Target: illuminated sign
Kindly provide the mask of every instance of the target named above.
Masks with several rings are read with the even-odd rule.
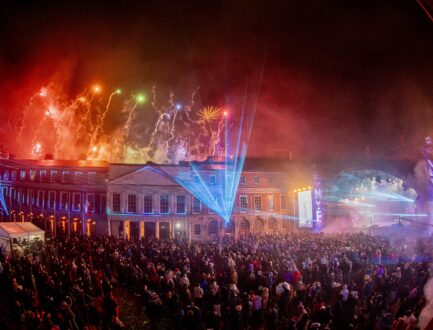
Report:
[[[298,201],[299,223],[299,227],[312,227],[313,214],[313,210],[312,205],[313,207],[312,198],[312,192],[311,190],[308,190],[304,191],[298,192]]]

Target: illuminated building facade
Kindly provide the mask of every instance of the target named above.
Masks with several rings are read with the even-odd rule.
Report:
[[[56,235],[77,233],[91,235],[97,232],[103,233],[106,226],[106,182],[108,175],[108,163],[95,161],[68,161],[46,160],[26,160],[0,159],[0,183],[8,212],[2,211],[0,216],[2,221],[31,221],[46,231]]]
[[[142,164],[111,164],[96,161],[12,160],[1,159],[0,164],[1,187],[10,215],[3,211],[1,216],[2,221],[31,221],[51,233],[72,235],[76,233],[91,235],[96,233],[131,238],[153,236],[163,239],[167,239],[182,236],[192,240],[213,240],[227,235],[235,237],[252,233],[273,233],[291,231],[296,227],[296,216],[298,205],[292,184],[288,183],[287,172],[283,171],[272,162],[258,162],[248,159],[240,176],[233,209],[229,221],[225,221],[211,205],[195,196],[186,184],[180,184],[178,178],[182,176],[182,181],[194,184],[200,180],[205,190],[216,191],[224,184],[226,172],[221,169],[221,163],[211,159],[200,163],[199,172],[191,170],[190,162],[181,162],[177,165],[164,165],[152,163]]]

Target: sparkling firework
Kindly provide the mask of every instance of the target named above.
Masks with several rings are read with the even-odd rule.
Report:
[[[181,160],[203,160],[221,150],[219,146],[224,129],[223,114],[218,107],[207,107],[195,113],[195,96],[199,89],[193,92],[188,103],[176,98],[174,92],[170,92],[168,99],[161,98],[157,103],[156,87],[152,87],[152,106],[155,115],[148,111],[137,111],[140,107],[146,108],[146,96],[142,93],[123,99],[121,108],[115,109],[109,118],[108,114],[114,106],[112,102],[114,96],[121,97],[122,90],[115,90],[109,96],[105,104],[101,104],[103,90],[100,85],[96,85],[78,94],[76,98],[67,101],[61,92],[62,88],[51,83],[34,94],[23,109],[21,116],[26,115],[28,120],[21,120],[21,144],[17,143],[18,156],[42,159],[47,152],[57,159],[94,159],[118,162],[142,163],[149,161],[164,163],[175,163]],[[214,134],[207,126],[213,125],[220,118]],[[192,119],[195,114],[197,119]]]

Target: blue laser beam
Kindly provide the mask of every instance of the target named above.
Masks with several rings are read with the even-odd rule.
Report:
[[[6,215],[10,215],[9,214],[7,207],[6,202],[4,198],[2,186],[0,186],[0,201],[1,205],[6,213]]]

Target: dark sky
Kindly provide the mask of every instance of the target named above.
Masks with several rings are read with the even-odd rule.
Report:
[[[97,81],[113,89],[119,86],[127,90],[149,90],[154,83],[162,90],[172,89],[185,99],[199,85],[198,105],[227,106],[236,112],[242,102],[247,81],[249,108],[257,100],[257,111],[249,148],[250,155],[271,156],[277,148],[293,150],[296,158],[313,157],[358,156],[369,145],[374,155],[384,155],[404,140],[407,145],[422,143],[423,137],[433,132],[433,24],[414,0],[354,1],[283,0],[257,1],[118,1],[55,1],[47,0],[21,1],[5,0],[0,2],[0,110],[3,118],[14,118],[28,98],[42,86],[54,80],[71,96]]]

